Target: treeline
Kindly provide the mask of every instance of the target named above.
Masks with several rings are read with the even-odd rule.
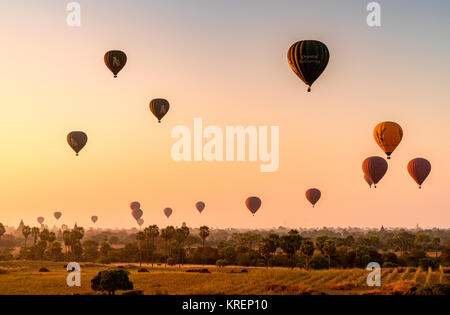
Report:
[[[184,226],[179,228],[170,226],[161,229],[154,224],[136,233],[111,233],[90,231],[86,232],[81,226],[68,230],[52,232],[47,229],[26,226],[22,227],[23,243],[18,254],[14,257],[6,248],[9,240],[1,240],[4,235],[4,228],[0,223],[0,243],[3,249],[0,260],[13,259],[95,262],[103,263],[130,262],[162,265],[203,264],[254,266],[304,268],[318,269],[335,268],[364,268],[370,262],[376,262],[385,267],[408,266],[436,267],[440,265],[450,266],[450,241],[447,231],[437,233],[433,230],[412,232],[408,231],[387,231],[383,229],[376,232],[354,234],[329,232],[312,236],[310,232],[291,230],[286,233],[262,232],[254,232],[223,234],[223,230],[216,234],[213,241],[209,240],[214,233],[207,225],[194,230]]]

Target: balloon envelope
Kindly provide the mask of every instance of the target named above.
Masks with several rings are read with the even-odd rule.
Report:
[[[62,213],[60,212],[54,212],[54,216],[58,221],[62,215]]]
[[[125,53],[123,51],[117,50],[112,50],[107,52],[104,56],[104,61],[109,70],[114,74],[114,77],[117,77],[117,75],[122,69],[125,65],[127,61],[127,57]]]
[[[144,212],[140,209],[134,209],[136,210],[132,210],[132,215],[134,219],[138,220],[142,217],[143,213]]]
[[[260,198],[254,196],[250,196],[252,197],[247,198],[245,203],[250,212],[254,215],[258,210],[260,207],[262,203]]]
[[[135,201],[130,203],[130,207],[132,210],[136,210],[140,209],[141,206],[139,202]]]
[[[156,118],[157,118],[159,123],[160,123],[162,118],[166,115],[170,107],[169,102],[165,99],[158,98],[152,100],[149,105],[151,111]]]
[[[71,148],[75,151],[77,156],[86,144],[88,139],[86,134],[84,132],[78,131],[74,131],[69,133],[67,137],[67,141]]]
[[[291,68],[294,72],[305,84],[309,86],[308,91],[310,91],[311,86],[324,71],[329,61],[329,51],[325,44],[316,40],[303,40],[293,44],[288,51],[288,61]]]
[[[144,219],[141,218],[137,220],[137,224],[140,226],[142,226],[144,222]]]
[[[205,203],[201,201],[200,201],[196,203],[196,207],[197,209],[200,213],[204,210],[205,206]]]
[[[98,218],[97,216],[93,216],[92,215],[91,220],[94,224],[97,222]]]
[[[423,158],[415,158],[408,163],[407,168],[410,175],[416,182],[419,186],[420,189],[422,184],[428,176],[431,170],[431,163],[427,160]]]
[[[307,199],[313,206],[317,203],[321,196],[321,191],[315,188],[311,188],[306,191],[305,195]]]
[[[364,173],[373,183],[376,189],[376,185],[386,173],[388,168],[388,165],[385,159],[377,156],[373,156],[365,159],[362,164],[362,169]]]
[[[402,140],[403,135],[403,131],[400,125],[394,122],[387,121],[378,124],[374,129],[373,134],[375,141],[386,154],[388,159],[390,159],[390,156]]]
[[[168,219],[171,215],[172,213],[173,212],[171,208],[166,208],[162,211],[164,211],[164,213]]]
[[[37,218],[37,220],[39,224],[43,224],[44,220],[44,218],[40,216],[40,217]]]

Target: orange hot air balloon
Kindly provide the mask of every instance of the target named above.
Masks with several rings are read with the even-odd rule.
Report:
[[[419,190],[420,189],[422,184],[428,176],[431,170],[431,163],[427,160],[423,158],[415,158],[408,163],[407,168],[410,175],[416,182],[419,186]]]
[[[122,69],[125,65],[127,61],[127,57],[125,53],[123,51],[117,50],[112,50],[107,52],[104,56],[104,60],[105,64],[108,68],[114,75],[116,79],[117,75]]]
[[[311,188],[306,191],[305,195],[308,201],[312,204],[312,205],[314,209],[315,204],[317,203],[321,196],[321,191],[315,188]]]
[[[362,164],[362,169],[364,173],[373,183],[375,188],[376,188],[376,184],[380,181],[387,171],[388,167],[386,160],[380,157],[376,156],[372,156],[365,159]]]
[[[400,125],[394,122],[387,121],[378,124],[374,129],[373,134],[375,141],[386,154],[388,159],[390,159],[390,156],[402,140],[403,135],[403,131]]]
[[[197,209],[200,213],[204,210],[205,206],[205,203],[201,201],[200,201],[196,203],[196,207]]]
[[[58,221],[62,215],[62,213],[60,212],[54,212],[54,216]]]
[[[369,178],[365,175],[364,174],[364,178],[368,185],[369,185],[370,189],[373,183],[370,179],[371,178]]]
[[[131,210],[136,210],[140,209],[141,206],[139,202],[135,201],[133,202],[131,202],[130,205]]]
[[[38,223],[42,225],[45,219],[41,216],[37,218]]]
[[[71,148],[76,152],[76,156],[78,156],[80,151],[81,151],[86,144],[88,139],[86,134],[84,132],[78,131],[72,131],[74,132],[70,132],[67,136],[67,141]]]
[[[262,203],[259,197],[252,196],[248,198],[247,198],[245,203],[250,212],[254,215],[259,209]]]
[[[94,224],[97,222],[98,218],[97,216],[93,216],[92,215],[91,220]]]
[[[171,208],[165,208],[163,211],[167,218],[169,218],[171,216],[172,212],[173,212]]]

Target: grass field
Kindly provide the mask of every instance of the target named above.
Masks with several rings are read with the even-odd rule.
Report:
[[[146,273],[139,273],[137,265],[122,264],[130,273],[130,279],[134,284],[134,290],[142,290],[144,294],[265,294],[370,294],[400,291],[406,286],[413,284],[418,286],[435,283],[448,283],[448,274],[444,274],[439,271],[423,270],[419,268],[399,268],[382,270],[382,287],[375,289],[367,286],[366,279],[369,272],[361,269],[348,269],[316,270],[310,271],[298,269],[276,268],[262,268],[230,267],[220,268],[213,266],[185,266],[181,268],[175,267],[166,268],[159,266],[152,269],[151,266],[143,266],[150,271]],[[90,281],[99,271],[119,266],[120,265],[81,264],[81,287],[68,287],[66,283],[67,272],[64,268],[65,263],[26,261],[0,262],[0,294],[94,294],[90,286]],[[185,270],[206,268],[212,273],[190,273]],[[51,272],[38,272],[41,267],[47,268]],[[241,273],[241,269],[246,269],[248,273]]]

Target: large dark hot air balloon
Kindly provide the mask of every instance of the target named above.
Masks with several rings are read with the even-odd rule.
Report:
[[[386,154],[388,159],[390,159],[390,156],[402,140],[403,135],[403,131],[400,125],[394,122],[387,121],[378,124],[374,129],[373,134],[375,141]]]
[[[415,158],[408,163],[407,168],[410,175],[416,182],[419,186],[420,189],[422,184],[428,176],[431,170],[431,163],[427,160],[423,158]]]
[[[205,203],[202,201],[200,201],[196,203],[196,207],[197,209],[200,213],[204,210],[205,206]]]
[[[371,188],[371,187],[373,183],[370,179],[370,178],[367,177],[367,175],[364,175],[364,180],[366,181],[370,188]]]
[[[140,209],[134,209],[136,210],[132,210],[132,215],[135,220],[139,220],[142,216],[143,215],[143,211]]]
[[[316,203],[317,203],[321,196],[321,191],[315,188],[311,188],[306,191],[305,195],[307,199],[312,205],[314,207]]]
[[[308,92],[311,92],[311,86],[324,71],[329,61],[329,51],[325,44],[316,40],[304,40],[294,43],[290,48],[287,55],[289,64],[292,69],[296,74],[308,87]]]
[[[130,203],[130,206],[131,210],[136,210],[140,209],[141,206],[139,202],[135,201],[134,201]]]
[[[62,215],[62,213],[60,212],[54,212],[54,216],[58,221]]]
[[[252,197],[247,198],[245,203],[250,212],[254,215],[258,210],[260,208],[261,204],[262,203],[260,198],[254,196],[250,196]]]
[[[376,189],[376,185],[386,173],[388,168],[388,165],[385,159],[382,158],[377,156],[373,156],[365,159],[362,164],[362,169],[364,173],[373,183]]]
[[[88,139],[86,134],[84,132],[78,131],[74,131],[69,133],[67,137],[67,141],[71,148],[75,151],[77,156],[81,150],[86,144]]]
[[[162,211],[164,211],[164,213],[168,219],[170,217],[172,213],[172,209],[170,208],[166,208]]]
[[[158,98],[152,100],[149,105],[151,111],[156,118],[157,118],[159,123],[160,123],[162,118],[166,115],[170,107],[169,102],[165,99]]]
[[[97,222],[98,218],[97,216],[93,216],[92,215],[91,220],[94,224]]]
[[[117,75],[122,69],[125,65],[127,61],[127,57],[125,53],[119,50],[111,50],[106,53],[104,57],[104,61],[106,65],[109,69],[114,75],[116,79]]]
[[[42,225],[45,219],[41,216],[37,218],[38,223]]]

